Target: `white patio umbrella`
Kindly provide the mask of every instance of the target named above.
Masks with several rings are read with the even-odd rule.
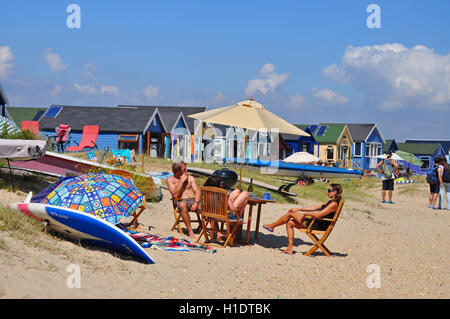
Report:
[[[241,165],[239,189],[241,189],[243,166],[245,162],[245,157],[248,134],[248,129],[259,131],[262,130],[268,131],[271,129],[278,129],[280,133],[292,134],[304,136],[310,136],[309,134],[272,113],[263,107],[264,106],[251,98],[248,100],[242,101],[234,105],[220,108],[209,111],[194,114],[187,116],[195,119],[206,122],[242,128],[245,128],[245,133],[243,157]]]
[[[394,160],[403,160],[403,158],[402,158],[398,155],[396,153],[392,153],[392,157],[390,157]],[[375,158],[385,159],[387,158],[386,154],[382,154],[382,155],[375,156]]]
[[[282,162],[299,163],[307,163],[316,162],[320,160],[320,158],[311,154],[307,152],[297,152],[293,154],[282,160],[284,161]]]

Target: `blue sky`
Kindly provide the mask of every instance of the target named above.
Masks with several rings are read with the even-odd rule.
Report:
[[[118,104],[159,105],[227,106],[252,96],[274,113],[293,123],[343,122],[358,123],[378,123],[385,137],[402,141],[406,138],[450,138],[450,20],[444,14],[450,12],[450,1],[211,1],[196,0],[172,1],[17,1],[1,1],[0,40],[0,81],[12,106],[47,106],[51,104],[114,106]],[[67,5],[77,3],[81,10],[81,29],[67,28]],[[379,5],[381,28],[368,28],[366,21],[372,12],[366,12],[367,6],[373,3]]]

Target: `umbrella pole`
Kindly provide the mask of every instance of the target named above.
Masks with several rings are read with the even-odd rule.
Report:
[[[240,175],[239,190],[243,191],[242,190],[242,179],[244,163],[245,163],[246,150],[248,134],[248,129],[245,130],[244,144],[244,148],[242,161],[240,171]]]
[[[12,186],[13,192],[15,192],[15,188],[14,183],[12,172],[10,165],[10,162],[8,158],[7,160],[9,171],[10,179]]]

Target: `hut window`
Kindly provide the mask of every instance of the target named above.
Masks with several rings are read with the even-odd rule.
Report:
[[[329,148],[328,150],[327,148],[327,160],[333,160],[334,158],[334,150],[333,148]]]
[[[421,159],[423,163],[423,165],[419,168],[424,169],[428,169],[430,164],[430,159],[426,157],[424,158],[422,157]]]
[[[134,149],[138,154],[139,152],[139,135],[135,134],[119,134],[118,141],[118,148],[121,149]]]
[[[355,143],[354,156],[361,156],[361,142],[357,142]]]

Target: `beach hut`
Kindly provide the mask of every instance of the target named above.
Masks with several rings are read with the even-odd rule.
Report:
[[[385,140],[376,124],[347,124],[347,125],[353,141],[352,150],[352,167],[363,170],[369,169],[370,170],[374,170],[380,159],[376,157],[383,154]]]
[[[385,140],[385,142],[383,148],[384,152],[396,152],[398,149],[398,145],[395,140],[396,139],[391,139],[393,140]]]
[[[287,146],[287,150],[284,158],[298,152],[307,152],[316,156],[318,156],[319,148],[319,144],[316,140],[314,136],[311,132],[308,124],[294,124],[298,127],[310,135],[311,136],[302,136],[290,134],[280,134],[284,140]]]
[[[202,131],[199,127],[200,123],[195,121],[196,120],[187,117],[188,115],[203,112],[208,108],[204,107],[183,106],[158,106],[158,110],[160,111],[163,121],[167,127],[167,131],[165,135],[164,142],[165,153],[164,157],[174,160],[182,160],[186,162],[195,162],[195,157],[201,155],[202,143]]]
[[[71,145],[76,145],[73,141],[77,143],[81,142],[83,127],[87,125],[99,125],[99,132],[96,144],[99,150],[107,147],[114,149],[134,149],[137,154],[148,153],[147,132],[152,129],[155,130],[155,126],[161,126],[162,131],[164,128],[157,108],[144,108],[129,106],[106,107],[104,106],[83,106],[51,105],[39,120],[40,129],[42,134],[46,136],[54,136],[56,127],[60,124],[70,124],[71,130],[70,135],[72,139]]]
[[[254,161],[258,160],[267,161],[270,159],[281,159],[287,155],[288,146],[280,134],[277,142],[274,136],[269,132],[248,130],[248,134],[245,159]],[[234,162],[238,159],[242,159],[243,143],[246,134],[243,128],[233,127],[217,124],[213,124],[216,131],[214,140],[215,158],[217,161],[221,160],[223,162]],[[278,149],[274,149],[276,142]],[[278,155],[277,155],[273,152],[278,152]]]
[[[434,160],[437,158],[445,155],[444,149],[440,143],[434,143],[412,142],[406,143],[398,143],[399,150],[414,154],[415,156],[423,162],[423,165],[420,167],[408,163],[404,161],[399,161],[405,168],[409,167],[411,171],[420,174],[425,174],[427,170],[430,166],[434,164]]]
[[[39,121],[39,120],[45,112],[47,108],[35,107],[13,107],[9,106],[8,105],[7,110],[11,118],[16,124],[20,128],[22,124],[22,121]]]
[[[186,162],[193,162],[196,153],[199,154],[199,148],[202,145],[198,143],[200,137],[196,134],[201,134],[201,130],[199,130],[194,119],[188,118],[187,115],[205,111],[207,107],[189,106],[163,106],[123,105],[119,105],[119,107],[135,107],[141,109],[156,109],[158,114],[153,117],[150,122],[154,126],[149,127],[146,133],[147,137],[143,142],[148,144],[149,156],[154,157],[158,157],[169,158],[173,160],[182,160]]]
[[[441,145],[443,148],[446,155],[450,155],[450,140],[440,139],[407,139],[406,138],[405,143],[436,143],[441,144]]]
[[[7,117],[5,118],[10,118],[6,107],[9,103],[5,93],[1,85],[0,86],[0,116]]]
[[[312,154],[318,156],[323,161],[329,163],[337,163],[338,167],[351,168],[352,166],[352,151],[353,139],[348,128],[348,124],[320,123],[317,125],[309,125],[309,131],[313,134],[316,141],[320,144],[318,154]]]

